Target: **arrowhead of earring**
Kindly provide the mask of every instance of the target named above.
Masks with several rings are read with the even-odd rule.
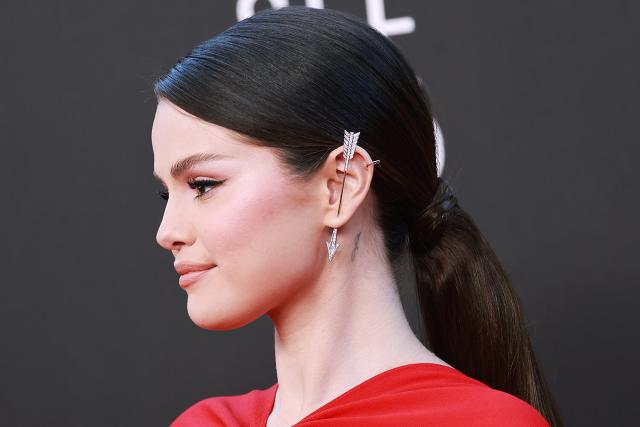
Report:
[[[329,262],[331,262],[340,244],[337,240],[337,230],[338,229],[334,228],[332,234],[331,240],[326,242],[327,246],[328,254],[329,258]]]

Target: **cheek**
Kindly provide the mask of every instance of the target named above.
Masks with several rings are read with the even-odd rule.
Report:
[[[219,265],[218,277],[220,286],[225,289],[217,289],[229,305],[238,309],[261,310],[257,315],[277,304],[291,292],[311,281],[315,271],[319,271],[323,258],[322,250],[324,246],[320,216],[312,208],[301,193],[290,195],[291,186],[286,184],[270,186],[251,186],[245,191],[235,193],[233,199],[225,201],[225,205],[215,209],[215,217],[206,219],[201,237],[211,260]]]

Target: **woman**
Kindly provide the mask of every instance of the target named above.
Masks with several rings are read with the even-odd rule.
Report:
[[[188,315],[198,326],[212,331],[238,328],[266,314],[274,323],[277,384],[237,396],[210,397],[195,403],[174,420],[173,427],[221,425],[267,426],[488,425],[533,426],[562,425],[557,410],[534,356],[516,294],[493,250],[437,172],[433,119],[428,99],[413,70],[391,41],[355,17],[335,11],[295,6],[259,12],[196,47],[154,85],[158,103],[152,131],[155,175],[163,182],[166,208],[156,237],[159,244],[173,253],[181,284],[188,296]],[[415,272],[418,300],[427,333],[423,342],[414,335],[406,319],[397,290],[396,273],[403,253],[409,253]]]

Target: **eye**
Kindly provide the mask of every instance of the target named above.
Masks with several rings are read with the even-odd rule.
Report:
[[[200,198],[210,191],[209,190],[205,191],[205,188],[210,187],[215,187],[223,183],[226,180],[214,180],[210,179],[196,180],[190,179],[188,182],[189,187],[198,191],[198,195],[194,198]]]

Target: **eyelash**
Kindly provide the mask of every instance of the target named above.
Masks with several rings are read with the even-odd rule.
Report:
[[[205,187],[216,187],[224,182],[226,180],[213,180],[209,179],[203,180],[199,180],[189,179],[188,184],[191,189],[197,189],[200,193],[194,197],[197,199],[200,198],[209,192],[209,191],[202,192]],[[161,198],[168,201],[169,195],[168,191],[164,190],[158,190],[158,193]]]

